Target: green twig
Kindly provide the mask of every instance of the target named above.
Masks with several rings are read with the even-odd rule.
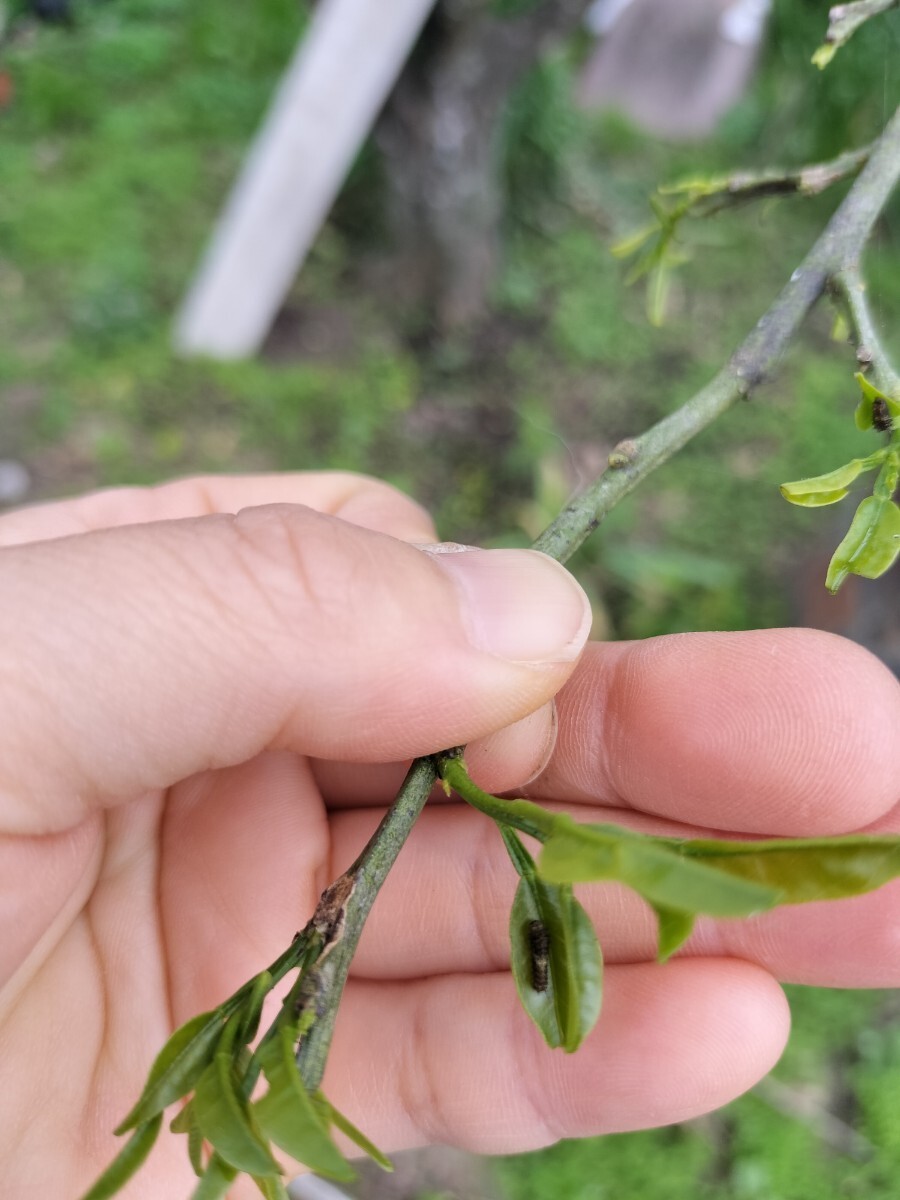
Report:
[[[869,161],[816,243],[776,300],[726,366],[704,388],[674,412],[641,435],[620,444],[610,457],[610,468],[573,500],[538,538],[534,547],[565,563],[603,519],[638,484],[739,399],[749,397],[770,372],[829,283],[855,264],[900,175],[900,112],[899,108],[873,149]]]
[[[727,176],[696,180],[689,180],[659,188],[659,195],[683,196],[688,206],[684,215],[707,217],[728,208],[759,199],[775,196],[810,196],[819,194],[835,184],[856,176],[869,159],[873,148],[872,144],[845,152],[826,162],[805,165],[798,168],[771,168],[759,172],[739,171]]]
[[[900,401],[900,374],[895,370],[875,328],[868,301],[867,286],[858,265],[854,261],[832,275],[831,290],[844,309],[849,324],[859,366],[882,392]]]
[[[313,1093],[321,1082],[330,1045],[338,1006],[351,963],[368,914],[380,889],[426,802],[438,775],[433,760],[429,757],[417,760],[410,769],[402,787],[388,812],[356,861],[341,878],[351,884],[337,916],[337,935],[313,969],[306,975],[304,991],[308,1002],[314,1006],[317,1017],[308,1034],[301,1041],[296,1059],[306,1086]]]

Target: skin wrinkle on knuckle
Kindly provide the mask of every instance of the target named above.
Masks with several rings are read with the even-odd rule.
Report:
[[[517,1001],[508,1005],[508,1019],[505,1025],[505,1034],[508,1044],[505,1061],[511,1064],[520,1094],[526,1103],[530,1117],[525,1117],[521,1123],[533,1131],[538,1130],[536,1138],[531,1131],[528,1141],[530,1145],[548,1145],[556,1142],[567,1135],[565,1119],[551,1116],[557,1099],[553,1090],[545,1087],[539,1057],[545,1048],[542,1042],[538,1041],[530,1024],[523,1030],[523,1024],[526,1019]]]
[[[397,1067],[397,1084],[396,1093],[403,1111],[421,1144],[439,1143],[447,1140],[449,1124],[443,1111],[443,1105],[434,1067],[432,1045],[427,1028],[429,1016],[421,995],[422,989],[417,987],[416,994],[409,1000],[413,1007],[412,1020]]]
[[[364,594],[362,585],[370,584],[382,574],[371,547],[363,537],[355,537],[351,553],[348,546],[348,531],[340,521],[296,506],[278,506],[282,511],[241,510],[233,519],[237,553],[246,577],[265,604],[278,632],[290,631],[292,637],[302,632],[303,625],[316,629],[315,643],[307,647],[312,652],[321,641],[323,632],[336,639],[352,638],[356,632],[357,605],[353,604]]]

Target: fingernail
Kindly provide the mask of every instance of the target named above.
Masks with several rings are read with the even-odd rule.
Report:
[[[591,622],[590,605],[580,585],[563,567],[542,553],[519,549],[481,550],[453,546],[452,552],[445,547],[427,547],[436,564],[453,580],[463,600],[461,607],[463,622],[470,640],[478,649],[511,661],[535,664],[572,661],[578,656],[588,636]]]

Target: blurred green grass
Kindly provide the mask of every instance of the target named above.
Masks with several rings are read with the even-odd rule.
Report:
[[[645,196],[657,182],[697,171],[816,159],[874,136],[900,92],[897,19],[859,34],[823,76],[807,64],[824,18],[821,4],[781,1],[759,80],[710,142],[670,147],[642,136],[618,118],[587,118],[570,107],[571,55],[552,57],[527,79],[510,103],[502,151],[509,200],[505,259],[490,318],[475,337],[440,341],[405,327],[368,265],[384,253],[375,209],[379,166],[372,148],[365,151],[260,360],[233,365],[179,360],[169,347],[170,323],[241,157],[304,22],[295,0],[82,0],[74,32],[23,24],[1,53],[16,94],[0,118],[0,455],[26,461],[42,498],[96,485],[149,482],[185,472],[336,467],[373,471],[406,487],[435,510],[443,536],[465,541],[525,542],[618,442],[666,413],[708,379],[765,309],[824,223],[837,198],[765,205],[694,228],[664,329],[649,329],[640,288],[626,288],[608,243],[646,219]],[[753,627],[785,620],[792,560],[837,540],[830,519],[784,506],[777,483],[832,468],[870,443],[853,428],[852,354],[830,340],[828,317],[819,313],[774,381],[703,436],[617,511],[575,564],[611,634],[636,638],[677,629]],[[709,1124],[570,1144],[498,1166],[498,1187],[508,1199],[708,1196],[753,1200],[895,1196],[900,1169],[900,1040],[886,996],[791,990],[798,1025],[778,1078],[836,1101],[874,1149],[864,1163],[849,1158],[754,1094]],[[900,351],[899,207],[894,202],[869,257],[870,292],[888,342]]]

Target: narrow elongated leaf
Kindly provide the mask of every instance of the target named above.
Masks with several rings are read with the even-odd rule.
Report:
[[[107,1200],[121,1190],[144,1163],[158,1136],[162,1121],[162,1114],[160,1113],[148,1121],[141,1124],[133,1133],[114,1160],[84,1196],[81,1200]]]
[[[221,1200],[238,1174],[238,1170],[228,1164],[218,1155],[214,1154],[199,1181],[192,1195],[191,1200]]]
[[[205,1139],[212,1145],[219,1156],[234,1168],[252,1175],[277,1175],[280,1169],[271,1154],[256,1124],[250,1107],[240,1094],[230,1053],[219,1051],[196,1084],[193,1104],[196,1122]]]
[[[826,577],[826,588],[835,593],[849,573],[872,579],[877,578],[891,567],[900,552],[900,508],[891,500],[872,495],[863,500],[858,507],[848,531],[833,555]]]
[[[330,1103],[320,1092],[315,1098],[323,1100],[328,1107],[328,1117],[331,1123],[343,1133],[361,1149],[365,1154],[376,1162],[385,1172],[393,1172],[394,1168],[390,1159],[363,1134],[353,1123]]]
[[[264,970],[253,979],[249,997],[243,1009],[243,1019],[242,1028],[238,1040],[243,1043],[249,1043],[255,1038],[258,1030],[265,999],[274,984],[273,976],[270,971]]]
[[[146,1121],[189,1092],[212,1059],[223,1028],[223,1020],[220,1013],[215,1011],[197,1015],[174,1032],[153,1063],[142,1094],[132,1110],[115,1130],[117,1136]]]
[[[292,1031],[284,1026],[259,1051],[263,1071],[269,1083],[269,1090],[253,1107],[255,1117],[266,1136],[290,1155],[317,1173],[342,1181],[355,1179],[355,1172],[335,1145],[304,1084],[295,1060]]]
[[[194,1120],[188,1133],[188,1157],[195,1175],[202,1178],[205,1170],[204,1157],[205,1140],[198,1126]]]
[[[546,842],[540,860],[540,875],[554,883],[611,880],[621,882],[641,894],[654,906],[722,917],[741,917],[772,907],[779,899],[778,891],[761,883],[720,871],[704,862],[679,854],[666,842],[640,836],[615,826],[601,825],[580,825],[567,816],[559,816],[555,822],[553,835]]]
[[[602,998],[602,960],[597,937],[590,919],[567,885],[550,885],[535,875],[523,876],[517,889],[510,916],[511,969],[523,1007],[538,1027],[550,1047],[574,1051],[593,1027],[599,1015]]]
[[[884,835],[852,835],[844,837],[813,839],[784,839],[753,842],[738,842],[697,839],[671,844],[675,852],[694,861],[714,866],[719,871],[777,889],[780,904],[797,904],[820,900],[844,898],[874,890],[900,875],[900,837]]]

